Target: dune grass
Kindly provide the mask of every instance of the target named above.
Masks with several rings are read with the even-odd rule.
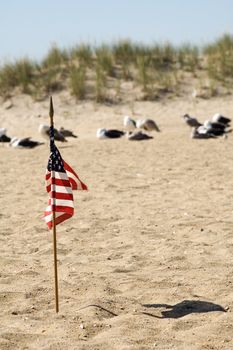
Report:
[[[219,81],[228,86],[232,87],[233,77],[233,36],[227,34],[212,44],[207,45],[204,49],[204,53],[207,58],[207,66],[208,74],[211,79]]]
[[[93,50],[89,44],[79,44],[81,45],[77,45],[70,50],[70,59],[73,61],[78,61],[80,65],[83,65],[91,67],[93,63]]]
[[[114,66],[114,59],[112,51],[110,47],[106,45],[101,45],[101,46],[96,48],[95,51],[96,60],[96,64],[104,70],[108,76],[113,77],[117,76],[116,75],[115,69]]]
[[[41,63],[42,68],[48,68],[46,69],[53,68],[54,70],[55,66],[57,69],[61,67],[62,65],[66,64],[69,60],[69,54],[67,50],[63,50],[59,49],[56,45],[53,45],[50,49],[48,53]]]
[[[82,64],[78,67],[73,66],[70,73],[70,84],[71,94],[78,100],[84,100],[86,96],[86,66],[83,64]]]
[[[29,60],[28,58],[18,60],[14,63],[6,63],[0,70],[0,95],[6,97],[10,95],[12,91],[15,87],[19,87],[21,92],[30,94],[31,91],[29,86],[33,85],[36,68],[36,64]]]
[[[164,98],[168,94],[177,95],[177,91],[185,91],[186,86],[190,86],[190,90],[195,87],[202,89],[209,89],[207,96],[214,96],[226,90],[231,93],[233,81],[233,36],[227,34],[202,48],[187,43],[177,47],[169,43],[148,45],[134,43],[129,40],[121,40],[110,45],[105,44],[95,47],[88,44],[80,44],[68,49],[61,49],[54,45],[50,48],[47,54],[41,62],[35,62],[25,58],[13,62],[7,62],[0,67],[0,94],[3,98],[7,98],[18,91],[22,93],[30,94],[36,98],[45,97],[52,92],[68,88],[70,92],[77,100],[92,99],[100,103],[106,101],[108,90],[117,89],[116,95],[123,97],[122,85],[129,82],[133,88],[140,88],[144,99]],[[208,81],[208,84],[203,84],[203,81]],[[89,89],[90,85],[95,88]]]
[[[107,100],[106,91],[106,74],[102,66],[98,64],[96,66],[95,75],[96,73],[95,88],[95,101],[99,103],[104,102]]]

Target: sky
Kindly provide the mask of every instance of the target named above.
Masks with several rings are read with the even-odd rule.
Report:
[[[122,39],[130,39],[135,42],[148,44],[170,42],[177,46],[187,42],[201,46],[215,40],[225,33],[233,34],[233,0],[81,0],[0,0],[0,63],[25,57],[39,61],[45,57],[52,45],[56,44],[60,48],[69,48],[80,43],[89,43],[93,45],[98,45],[102,43],[112,43]]]

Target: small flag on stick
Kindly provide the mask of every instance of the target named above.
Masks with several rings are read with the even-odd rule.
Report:
[[[52,98],[50,98],[50,148],[50,154],[46,171],[46,189],[49,194],[49,202],[44,214],[44,218],[50,230],[53,229],[54,260],[55,284],[56,312],[59,312],[58,293],[57,263],[56,234],[56,226],[66,220],[73,216],[74,212],[73,190],[87,190],[87,186],[81,181],[75,171],[62,159],[61,155],[54,142],[54,129],[53,116],[54,112],[53,107]]]
[[[50,155],[46,172],[46,189],[49,194],[49,202],[44,214],[45,220],[50,230],[53,226],[53,213],[55,213],[55,225],[57,225],[73,216],[74,212],[73,195],[73,190],[87,190],[87,186],[82,182],[74,170],[62,159],[61,155],[54,142],[54,129],[52,124],[50,130]]]

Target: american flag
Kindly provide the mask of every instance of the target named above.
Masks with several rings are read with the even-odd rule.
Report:
[[[55,213],[55,224],[57,225],[73,216],[74,212],[73,195],[73,190],[87,190],[87,186],[80,180],[78,176],[72,168],[62,159],[61,155],[54,142],[54,128],[50,126],[50,155],[47,166],[45,180],[46,178],[46,189],[49,194],[49,202],[44,214],[44,218],[50,230],[53,226],[53,213]]]

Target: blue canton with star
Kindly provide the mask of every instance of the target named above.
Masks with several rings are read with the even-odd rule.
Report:
[[[50,151],[51,151],[47,167],[48,171],[65,172],[63,161],[63,160],[54,142],[54,131],[53,127],[50,127]]]

